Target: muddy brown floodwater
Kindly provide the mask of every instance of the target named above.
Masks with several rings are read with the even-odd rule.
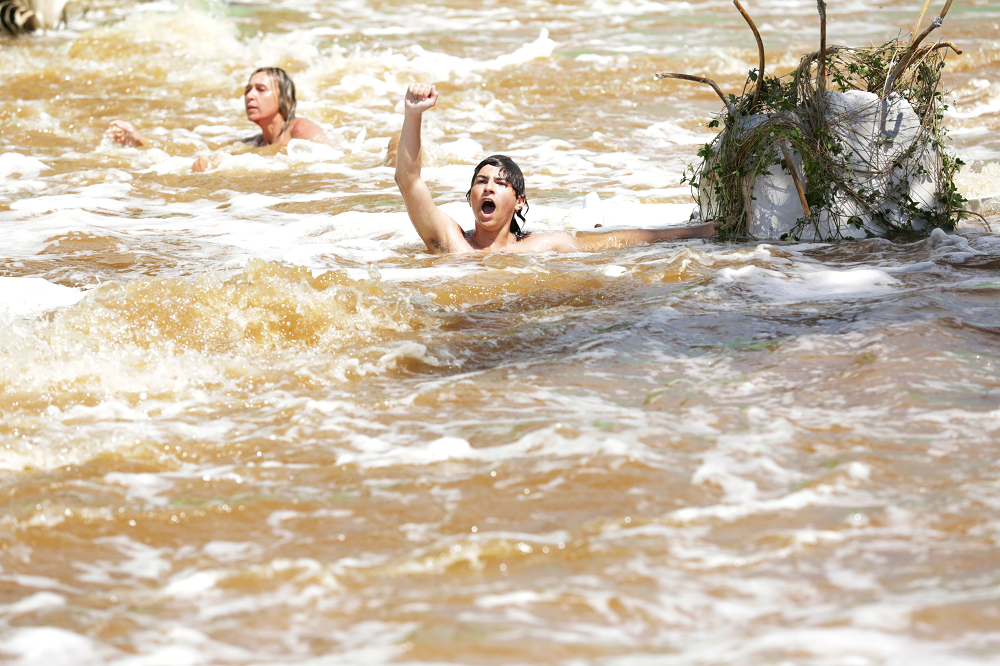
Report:
[[[513,156],[527,173],[530,230],[680,224],[693,210],[682,172],[707,140],[718,100],[707,86],[653,80],[654,71],[702,73],[736,94],[757,60],[756,42],[737,11],[727,2],[549,1],[168,2],[95,1],[60,30],[0,40],[0,660],[20,665],[277,664],[933,665],[997,663],[1000,650],[1000,237],[974,220],[928,237],[813,244],[697,240],[572,255],[431,257],[407,221],[390,169],[381,166],[387,140],[401,125],[401,97],[410,81],[436,82],[443,97],[424,122],[428,145],[424,175],[450,214],[471,225],[464,197],[474,163],[496,151]],[[966,162],[958,185],[1000,229],[1000,9],[994,1],[956,0],[937,35],[958,45],[944,72],[951,151]],[[251,71],[266,64],[287,68],[299,88],[299,113],[321,124],[335,145],[252,150],[234,141],[254,134],[239,97]],[[789,71],[819,43],[815,3],[794,0],[746,5],[763,33],[769,70]],[[919,3],[830,3],[828,44],[865,45],[910,32]],[[142,150],[112,145],[102,135],[115,118],[132,121],[154,141]],[[220,168],[194,175],[193,159],[218,150]]]

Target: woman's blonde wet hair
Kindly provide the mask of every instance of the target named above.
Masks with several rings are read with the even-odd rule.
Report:
[[[281,131],[282,135],[295,116],[296,100],[295,85],[291,78],[283,69],[276,67],[260,67],[252,73],[250,79],[255,75],[262,72],[268,75],[272,81],[278,95],[279,111],[285,121]]]

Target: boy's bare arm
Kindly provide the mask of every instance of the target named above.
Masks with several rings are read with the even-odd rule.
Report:
[[[712,237],[716,232],[714,223],[706,223],[696,226],[647,229],[616,230],[604,232],[592,232],[578,233],[576,238],[582,250],[592,251],[606,249],[615,249],[667,240]]]
[[[423,112],[433,107],[438,99],[438,94],[434,85],[412,84],[407,91],[404,103],[404,120],[396,156],[395,181],[402,195],[411,222],[431,253],[445,253],[470,249],[459,226],[450,216],[445,214],[434,204],[432,194],[421,176],[422,157],[421,140],[421,124]]]

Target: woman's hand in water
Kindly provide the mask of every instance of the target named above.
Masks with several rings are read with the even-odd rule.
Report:
[[[438,98],[438,93],[434,85],[422,84],[417,83],[409,85],[405,98],[405,110],[408,114],[412,112],[421,113],[429,109],[435,105]]]
[[[223,153],[216,152],[209,156],[202,155],[195,160],[192,166],[192,171],[201,173],[211,169],[216,168],[220,165],[223,159]]]
[[[146,145],[149,141],[143,134],[130,123],[122,120],[113,120],[104,134],[114,142],[127,147],[136,147]]]

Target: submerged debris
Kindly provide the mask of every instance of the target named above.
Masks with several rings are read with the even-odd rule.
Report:
[[[66,6],[71,0],[0,0],[0,33],[6,32],[13,35],[30,32],[37,30],[53,28],[61,22],[65,23],[65,16]]]
[[[962,53],[947,41],[924,46],[923,40],[941,25],[952,0],[922,33],[916,34],[924,12],[916,23],[913,40],[895,40],[865,48],[826,45],[825,1],[818,0],[821,27],[820,50],[804,56],[796,70],[784,76],[767,76],[764,71],[764,49],[758,30],[738,0],[733,0],[758,40],[759,68],[751,71],[742,96],[725,95],[712,80],[672,72],[656,77],[698,81],[712,86],[727,108],[708,124],[724,130],[698,153],[702,160],[690,180],[698,195],[702,220],[719,222],[722,237],[813,239],[855,238],[901,232],[927,232],[936,227],[951,231],[957,219],[967,214],[953,178],[963,162],[945,153],[944,105],[938,87],[947,49]]]

